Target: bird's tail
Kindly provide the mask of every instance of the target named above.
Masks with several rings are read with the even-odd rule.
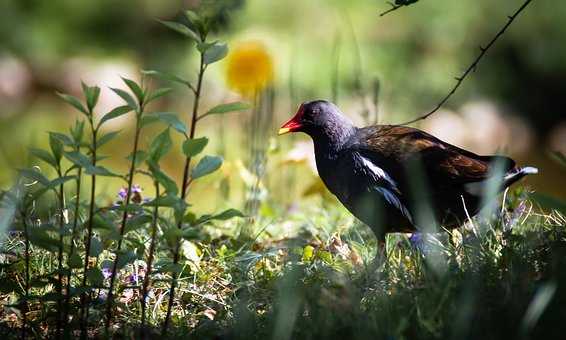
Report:
[[[526,166],[528,167],[518,167],[513,169],[506,174],[504,178],[503,185],[504,188],[508,187],[518,181],[522,178],[527,175],[533,174],[537,174],[538,173],[538,169],[534,167]]]

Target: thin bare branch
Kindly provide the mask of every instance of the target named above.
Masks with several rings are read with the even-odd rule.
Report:
[[[387,3],[391,6],[390,9],[389,9],[385,11],[380,13],[379,16],[385,16],[385,15],[394,11],[404,6],[402,5],[396,5],[393,3],[389,2]]]
[[[515,12],[512,16],[508,16],[508,20],[505,24],[490,41],[485,47],[480,46],[480,53],[469,66],[460,77],[455,77],[456,83],[451,90],[432,110],[425,114],[412,120],[403,123],[400,125],[408,125],[427,118],[439,110],[449,99],[456,91],[469,74],[475,70],[480,61],[486,53],[503,34],[516,18],[533,0],[526,0]]]
[[[387,2],[391,7],[387,10],[379,14],[380,17],[390,13],[399,9],[399,8],[411,5],[417,2],[419,0],[404,0],[402,1],[395,1],[395,3],[391,2]]]

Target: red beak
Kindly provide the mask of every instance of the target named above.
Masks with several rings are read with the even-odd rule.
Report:
[[[302,103],[295,115],[295,116],[281,127],[278,133],[280,135],[298,131],[302,128],[302,124],[300,122],[304,112],[303,106]]]

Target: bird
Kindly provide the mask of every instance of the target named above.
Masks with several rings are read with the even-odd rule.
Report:
[[[538,173],[538,169],[530,166],[520,167],[509,157],[498,155],[481,156],[448,143],[416,128],[400,125],[376,125],[358,128],[341,111],[335,104],[324,100],[315,100],[302,103],[293,117],[279,129],[279,135],[297,132],[307,133],[313,140],[316,164],[319,175],[326,187],[356,218],[370,227],[384,252],[386,234],[395,232],[410,233],[431,230],[428,224],[435,223],[447,229],[452,229],[462,225],[464,221],[477,214],[488,201],[485,197],[487,183],[494,179],[498,183],[497,194],[525,176]]]

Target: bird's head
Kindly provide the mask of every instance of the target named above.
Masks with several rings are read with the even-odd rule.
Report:
[[[322,139],[329,139],[330,142],[337,142],[349,136],[350,133],[355,130],[354,124],[349,119],[345,117],[337,106],[330,102],[323,100],[316,100],[302,103],[294,117],[282,126],[279,131],[279,135],[294,132],[303,132],[309,135],[316,141]]]

